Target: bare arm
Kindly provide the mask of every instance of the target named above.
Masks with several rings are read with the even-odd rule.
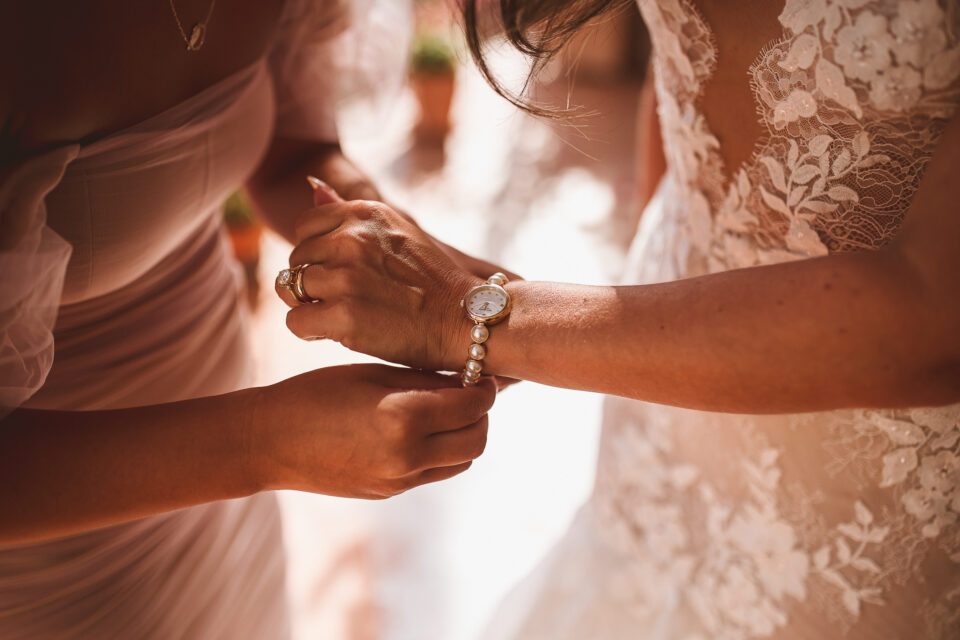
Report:
[[[314,207],[314,199],[305,181],[306,176],[315,176],[330,185],[337,194],[336,198],[348,201],[382,199],[376,186],[342,151],[338,143],[324,144],[277,137],[273,142],[258,170],[248,182],[247,190],[260,216],[276,231],[292,243],[296,243],[296,223]],[[468,255],[430,236],[432,242],[460,266],[471,273],[485,276],[496,271],[505,271],[515,278],[519,276],[485,260]],[[396,209],[400,216],[413,225],[419,226],[413,217],[400,209]]]
[[[82,531],[210,501],[251,495],[259,489],[249,466],[242,393],[126,410],[81,412],[22,410],[13,413],[0,424],[0,512],[0,542],[24,542]]]
[[[18,410],[0,422],[0,544],[28,543],[67,535],[216,500],[241,497],[266,489],[293,489],[346,497],[385,498],[427,482],[445,479],[462,472],[482,453],[486,441],[487,413],[497,392],[490,382],[475,391],[463,390],[449,377],[377,365],[356,365],[321,369],[267,387],[168,404],[113,411],[73,412]]]
[[[262,218],[277,232],[291,242],[295,241],[295,225],[298,217],[313,206],[313,198],[305,180],[306,176],[313,175],[330,184],[347,200],[375,200],[380,198],[379,193],[367,176],[343,155],[339,143],[322,144],[276,137],[254,176],[248,181],[247,190],[255,207]]]
[[[548,283],[511,283],[515,309],[507,321],[492,330],[484,372],[700,409],[750,413],[806,411],[856,406],[887,407],[951,403],[960,400],[960,197],[956,167],[960,165],[960,117],[949,124],[896,240],[884,249],[746,269],[650,286],[593,287]],[[442,263],[382,205],[359,206],[348,203],[319,210],[324,234],[305,239],[298,249],[300,259],[328,260],[325,269],[342,269],[340,281],[352,286],[329,289],[325,305],[293,309],[289,324],[298,335],[331,337],[365,353],[442,369],[462,369],[470,324],[452,303],[474,282],[455,266]],[[409,237],[408,243],[380,241],[383,230]],[[358,298],[356,290],[376,292]]]
[[[517,304],[508,324],[494,330],[488,365],[495,372],[561,386],[595,390],[688,407],[735,412],[789,412],[857,406],[878,407],[944,404],[960,400],[960,216],[956,166],[960,166],[960,119],[955,119],[944,135],[897,240],[881,251],[834,255],[803,261],[734,271],[659,285],[609,288],[522,282],[512,286]]]

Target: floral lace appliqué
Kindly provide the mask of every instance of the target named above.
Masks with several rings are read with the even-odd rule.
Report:
[[[741,428],[746,435],[740,445],[723,449],[734,462],[713,474],[677,455],[668,409],[615,400],[604,438],[596,493],[604,538],[633,561],[623,566],[619,584],[639,608],[656,612],[681,600],[696,628],[689,636],[732,639],[766,637],[791,627],[791,611],[804,609],[808,618],[825,617],[837,635],[856,630],[871,607],[889,606],[890,591],[924,584],[924,562],[960,562],[960,406],[902,411],[848,411],[780,417],[774,429],[809,435],[818,444],[804,454],[767,443],[762,420],[738,417],[726,421],[686,412],[680,420],[702,421],[704,439],[715,429]],[[697,104],[718,60],[712,33],[689,0],[639,0],[654,42],[658,103],[668,165],[665,210],[678,229],[674,248],[676,277],[884,246],[897,231],[945,125],[960,104],[960,52],[957,3],[933,0],[787,0],[780,17],[784,37],[763,50],[748,72],[765,133],[750,160],[727,175],[719,152],[720,144]],[[952,637],[960,618],[960,572],[933,590],[916,613],[926,625],[926,637]],[[815,487],[784,485],[781,470],[798,455],[815,455],[801,461]]]

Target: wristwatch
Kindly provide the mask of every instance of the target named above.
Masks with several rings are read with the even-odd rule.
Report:
[[[489,327],[501,321],[510,314],[512,303],[510,293],[504,288],[508,281],[507,277],[502,273],[495,273],[483,284],[474,287],[466,293],[461,303],[469,319],[475,323],[471,330],[472,342],[468,349],[468,356],[462,376],[464,386],[475,385],[479,379],[483,368],[482,362],[487,353],[485,345],[490,335]]]

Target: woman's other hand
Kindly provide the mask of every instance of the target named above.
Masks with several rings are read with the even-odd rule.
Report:
[[[368,364],[324,368],[249,392],[248,427],[251,468],[263,489],[292,489],[345,497],[380,499],[392,496],[419,485],[446,479],[465,471],[485,448],[488,424],[487,414],[496,398],[496,385],[487,377],[474,387],[464,388],[454,377],[380,365]]]
[[[469,324],[459,306],[462,296],[482,279],[458,264],[430,235],[388,205],[371,201],[343,201],[325,185],[318,186],[318,197],[325,197],[329,202],[308,211],[297,224],[298,243],[290,257],[290,266],[308,265],[303,271],[304,292],[317,302],[300,305],[288,290],[277,288],[282,298],[292,306],[286,321],[292,332],[304,339],[332,339],[351,349],[390,361],[424,369],[453,370],[462,366],[462,352],[469,343]]]

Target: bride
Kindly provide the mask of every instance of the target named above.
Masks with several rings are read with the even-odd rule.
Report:
[[[81,3],[5,2],[0,6],[0,345],[0,637],[7,639],[72,638],[283,638],[288,636],[280,523],[272,489],[296,489],[343,496],[379,498],[463,472],[484,447],[494,384],[465,390],[451,377],[378,365],[321,369],[262,389],[250,389],[251,367],[238,281],[222,235],[220,206],[227,195],[245,184],[268,223],[292,240],[295,219],[312,204],[304,176],[314,172],[351,197],[376,197],[376,191],[338,149],[335,130],[323,107],[331,103],[330,58],[337,48],[343,8],[337,1],[161,0],[149,3],[95,0]],[[445,248],[460,263],[489,273],[491,267]]]
[[[283,288],[291,330],[303,338],[332,338],[356,350],[418,367],[461,371],[467,386],[486,373],[608,394],[595,490],[567,535],[536,572],[510,596],[484,638],[906,638],[956,638],[960,622],[960,226],[957,168],[960,164],[960,10],[954,0],[752,0],[736,3],[684,0],[641,0],[640,7],[654,42],[656,101],[667,169],[637,231],[623,287],[597,287],[476,277],[450,260],[419,230],[384,204],[332,200],[303,219],[291,263],[302,268],[305,295],[299,301]],[[502,0],[498,12],[510,42],[542,63],[585,21],[626,5],[625,0]],[[478,33],[478,0],[466,0],[464,12],[470,49],[496,88]]]

